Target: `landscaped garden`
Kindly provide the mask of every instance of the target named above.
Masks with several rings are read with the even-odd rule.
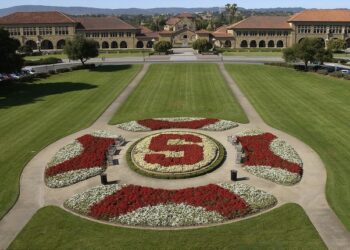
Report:
[[[349,179],[350,171],[348,164],[350,160],[350,136],[349,131],[350,111],[350,91],[348,81],[317,75],[313,73],[298,72],[292,69],[258,65],[226,65],[227,69],[254,106],[268,124],[274,127],[287,132],[297,137],[312,147],[319,155],[325,163],[327,168],[327,197],[331,206],[348,229],[350,229],[350,222],[348,214],[350,207],[350,200],[343,197],[349,197],[350,183]]]
[[[19,83],[0,86],[0,114],[1,118],[0,125],[0,176],[7,176],[0,183],[0,218],[10,209],[17,199],[19,188],[19,179],[23,168],[29,160],[33,158],[41,149],[59,139],[89,126],[106,108],[127,85],[139,70],[141,66],[114,66],[112,67],[104,67],[94,70],[83,70],[60,74],[30,83]]]
[[[220,119],[245,123],[247,119],[242,109],[233,96],[233,95],[219,71],[218,66],[213,64],[163,64],[161,65],[151,65],[148,72],[140,84],[136,89],[129,97],[112,119],[110,123],[114,124],[147,119],[177,117],[198,117]]]

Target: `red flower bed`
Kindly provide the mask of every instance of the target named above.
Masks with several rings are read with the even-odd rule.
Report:
[[[82,153],[78,156],[66,161],[51,167],[47,169],[45,173],[46,177],[52,176],[69,171],[74,170],[86,169],[94,167],[102,167],[106,165],[106,153],[110,145],[115,143],[114,139],[107,138],[103,138],[95,137],[91,135],[85,135],[77,139],[83,146],[84,149]]]
[[[201,138],[197,136],[189,134],[182,135],[180,134],[160,134],[160,135],[153,137],[149,146],[149,149],[155,152],[169,151],[174,152],[184,152],[184,157],[167,157],[163,154],[146,154],[144,158],[145,161],[151,164],[159,164],[166,167],[168,166],[181,165],[192,165],[201,161],[204,159],[203,147],[196,144],[176,145],[168,145],[169,140],[174,140],[178,139],[183,140],[187,142],[198,143],[202,142]]]
[[[146,119],[144,120],[139,120],[138,123],[143,126],[151,129],[154,130],[168,129],[175,128],[199,129],[207,125],[215,124],[217,122],[221,120],[215,119],[203,119],[191,121],[170,121],[160,120],[150,119]]]
[[[252,136],[245,136],[236,138],[241,143],[243,148],[246,155],[246,159],[243,164],[246,166],[270,166],[276,168],[280,168],[288,171],[293,173],[297,173],[302,174],[302,168],[297,164],[289,162],[274,154],[270,149],[270,145],[273,140],[277,138],[276,136],[270,133],[264,133],[264,134]]]
[[[202,207],[209,211],[214,211],[219,213],[229,219],[244,215],[249,212],[249,205],[241,198],[228,190],[213,184],[211,184],[206,186],[194,188],[190,188],[179,190],[169,190],[148,188],[139,186],[130,185],[105,198],[100,202],[91,206],[89,215],[95,218],[100,219],[113,218],[136,210],[141,207],[173,203],[177,204],[184,203],[189,205]]]

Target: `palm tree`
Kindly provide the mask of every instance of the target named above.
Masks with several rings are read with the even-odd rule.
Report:
[[[238,9],[238,8],[237,4],[233,3],[234,4],[226,4],[225,7],[225,12],[227,13],[228,19],[229,24],[231,24],[234,20],[236,13]]]

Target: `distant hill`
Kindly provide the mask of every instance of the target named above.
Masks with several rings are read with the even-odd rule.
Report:
[[[171,8],[163,8],[141,9],[136,8],[122,9],[107,9],[83,7],[62,7],[54,6],[32,5],[22,5],[8,8],[0,9],[0,16],[4,16],[16,12],[44,11],[58,11],[66,13],[72,15],[138,15],[143,14],[143,15],[166,14],[176,14],[184,12],[188,12],[192,13],[209,11],[210,12],[217,12],[224,9],[223,7],[201,8],[181,8],[177,7]],[[304,9],[302,8],[270,8],[266,9],[250,9],[246,11],[258,12],[262,13],[267,12],[298,12]],[[243,12],[246,9],[240,8]]]

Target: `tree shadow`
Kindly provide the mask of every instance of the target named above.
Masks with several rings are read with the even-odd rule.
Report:
[[[85,83],[63,82],[56,82],[54,83],[40,83],[42,84],[34,83],[12,83],[0,84],[0,109],[4,109],[16,106],[24,105],[33,103],[44,100],[41,97],[58,94],[62,94],[68,92],[86,90],[93,89],[97,87],[96,85],[87,84]]]
[[[96,72],[112,72],[126,70],[130,69],[133,66],[131,65],[103,65],[105,66],[101,66],[91,69],[91,71]]]

